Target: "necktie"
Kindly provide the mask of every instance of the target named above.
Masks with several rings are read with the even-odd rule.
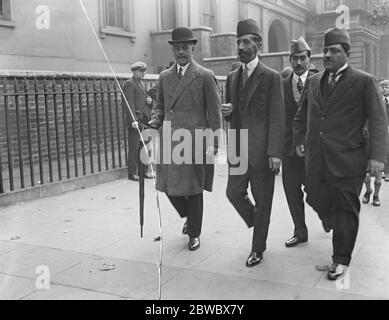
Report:
[[[183,75],[183,71],[181,67],[179,67],[179,69],[178,76],[180,80],[182,79]]]
[[[248,69],[247,67],[243,70],[242,77],[243,83],[243,87],[245,86],[247,82],[249,77],[248,76]]]
[[[301,94],[304,88],[304,85],[300,76],[297,84],[298,91],[301,93],[299,94]]]
[[[331,90],[333,90],[336,84],[336,79],[335,74],[331,73],[329,75],[329,81],[328,83]]]

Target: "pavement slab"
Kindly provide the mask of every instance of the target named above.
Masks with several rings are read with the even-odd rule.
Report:
[[[188,249],[188,237],[181,233],[184,220],[180,218],[164,194],[159,194],[160,212],[156,204],[156,194],[152,180],[146,180],[144,237],[140,238],[138,190],[138,183],[123,179],[43,199],[34,200],[0,208],[0,299],[27,299],[31,300],[64,299],[94,300],[105,299],[158,299],[161,279],[163,299],[191,300],[246,299],[250,300],[271,299],[311,300],[330,299],[348,300],[371,299],[389,299],[389,210],[389,183],[383,183],[381,190],[381,207],[375,207],[370,204],[362,205],[359,232],[348,277],[339,282],[327,281],[326,273],[315,271],[315,265],[330,264],[332,252],[331,235],[324,232],[316,213],[306,206],[306,222],[309,232],[309,242],[293,248],[285,248],[285,241],[293,235],[293,227],[282,185],[281,176],[277,176],[267,247],[263,262],[254,268],[246,268],[245,263],[250,251],[252,231],[248,229],[226,198],[227,171],[225,166],[217,166],[215,175],[214,192],[204,194],[204,217],[200,249],[191,253]],[[50,290],[37,290],[37,266],[47,266],[50,271]],[[159,278],[158,264],[162,245],[162,279]],[[162,241],[154,241],[162,234]]]

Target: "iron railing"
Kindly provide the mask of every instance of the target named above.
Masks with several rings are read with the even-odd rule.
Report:
[[[121,93],[114,77],[105,75],[43,74],[9,74],[0,75],[0,194],[94,174],[126,167],[128,151],[125,111],[122,107]],[[144,81],[148,89],[157,84],[157,76],[150,76]],[[224,78],[219,78],[220,97],[224,100]],[[128,76],[124,75],[117,77],[121,88]]]

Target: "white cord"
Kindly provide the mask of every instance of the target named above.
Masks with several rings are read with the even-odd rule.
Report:
[[[118,80],[110,62],[98,36],[88,15],[82,0],[79,0],[80,4],[89,24],[96,39],[99,45],[107,63],[120,91],[133,120],[136,121],[135,117],[131,109]],[[162,226],[162,222],[160,205],[158,192],[156,189],[156,197],[158,212],[159,223],[160,241],[160,257],[158,266],[159,272],[159,300],[163,299],[162,298],[162,269],[163,247]],[[139,134],[142,143],[145,150],[147,150],[146,144],[141,132],[137,125],[137,130]],[[154,185],[156,188],[156,183],[154,171],[153,167],[149,160],[149,165],[151,168],[153,179]],[[149,154],[147,153],[149,158]]]

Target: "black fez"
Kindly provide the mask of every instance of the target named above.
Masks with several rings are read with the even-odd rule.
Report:
[[[191,29],[184,27],[178,27],[172,31],[172,40],[168,41],[170,43],[169,44],[173,45],[177,43],[188,42],[190,42],[196,44],[198,40],[195,38]]]
[[[334,28],[326,32],[325,34],[324,47],[338,44],[342,44],[346,45],[350,48],[351,48],[351,44],[350,37],[348,33],[345,29]]]
[[[256,35],[262,39],[262,34],[257,22],[255,20],[251,19],[245,19],[247,20],[242,20],[238,22],[237,29],[237,36],[238,38],[244,35],[251,34]]]

